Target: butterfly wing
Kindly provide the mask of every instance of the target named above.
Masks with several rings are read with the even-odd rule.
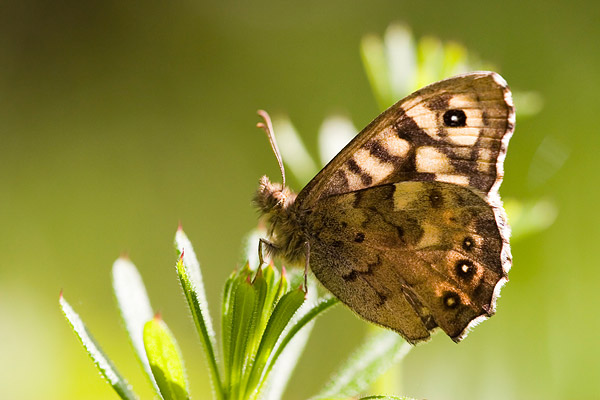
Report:
[[[431,330],[438,326],[456,341],[462,339],[471,325],[493,313],[498,292],[505,281],[511,262],[506,219],[497,191],[503,176],[503,162],[508,142],[514,128],[514,110],[509,89],[503,79],[493,72],[477,72],[458,76],[427,86],[390,107],[363,130],[300,192],[296,200],[299,214],[306,215],[304,234],[310,245],[310,267],[322,284],[364,318],[396,330],[412,343],[428,338]]]
[[[470,187],[495,197],[503,175],[503,162],[508,142],[514,128],[514,111],[510,91],[506,83],[498,74],[491,72],[473,72],[444,80],[425,87],[395,104],[380,115],[362,131],[300,192],[296,201],[302,209],[311,209],[319,200],[335,194],[346,193],[378,185],[403,181],[442,181]]]
[[[318,203],[307,218],[310,228],[310,265],[317,278],[337,297],[364,318],[397,331],[412,343],[429,338],[431,330],[439,326],[455,341],[461,340],[473,322],[489,316],[494,312],[496,296],[506,277],[505,243],[492,208],[477,192],[458,185],[441,182],[402,182],[331,196],[326,201]]]

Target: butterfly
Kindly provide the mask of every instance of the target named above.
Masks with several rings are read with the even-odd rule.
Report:
[[[366,127],[324,167],[297,195],[285,186],[285,174],[268,115],[259,111],[266,122],[258,125],[267,131],[282,172],[283,184],[273,183],[264,175],[254,200],[268,227],[268,240],[263,241],[268,252],[288,263],[307,265],[325,288],[363,318],[396,331],[411,343],[427,340],[438,327],[456,342],[461,341],[475,324],[495,313],[496,301],[512,263],[509,242],[510,231],[498,192],[503,176],[503,163],[515,123],[515,114],[510,90],[502,77],[494,72],[472,72],[436,82],[417,91],[388,108]]]

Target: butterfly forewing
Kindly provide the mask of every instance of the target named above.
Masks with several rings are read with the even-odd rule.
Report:
[[[301,191],[297,200],[302,208],[311,208],[319,199],[336,194],[349,192],[383,184],[404,181],[443,181],[465,186],[469,186],[486,193],[497,187],[503,175],[502,164],[508,140],[514,127],[514,111],[508,87],[500,76],[490,71],[462,75],[432,84],[416,92],[392,106],[378,117],[362,131]]]

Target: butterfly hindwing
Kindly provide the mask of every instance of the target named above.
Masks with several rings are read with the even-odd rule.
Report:
[[[330,197],[327,202],[320,202],[307,219],[314,236],[308,239],[311,244],[311,268],[322,284],[364,318],[395,330],[412,342],[426,339],[433,328],[439,326],[453,339],[460,340],[473,319],[491,315],[494,311],[496,287],[504,282],[505,274],[500,259],[503,243],[493,212],[483,198],[468,188],[441,182],[404,182],[385,185]]]
[[[349,192],[383,184],[404,181],[443,181],[465,186],[469,186],[486,193],[497,189],[503,174],[502,163],[506,150],[507,144],[514,127],[514,110],[508,87],[500,76],[492,72],[477,72],[458,76],[429,85],[395,104],[378,117],[362,131],[302,190],[297,199],[304,208],[310,208],[320,199],[336,194]]]

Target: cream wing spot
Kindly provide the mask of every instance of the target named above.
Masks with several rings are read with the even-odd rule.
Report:
[[[448,107],[452,109],[462,109],[466,112],[465,108],[466,110],[478,106],[478,102],[471,93],[458,93],[451,97],[448,102]]]
[[[423,234],[420,241],[417,243],[417,248],[421,249],[427,247],[439,245],[441,243],[442,233],[440,227],[433,224],[427,223],[429,222],[425,222],[420,226],[423,230]]]
[[[454,147],[452,150],[452,158],[455,159],[463,160],[467,160],[471,159],[472,155],[472,147],[470,146],[462,146],[460,147]]]
[[[434,139],[440,139],[439,135],[438,130],[439,123],[438,123],[436,114],[430,110],[423,104],[418,104],[413,107],[406,110],[406,115],[413,119],[414,122],[429,136]]]
[[[356,190],[364,187],[364,185],[362,179],[360,175],[353,172],[345,165],[342,169],[342,171],[346,177],[348,185],[348,189],[351,190]]]
[[[463,109],[466,115],[467,119],[467,126],[475,128],[481,128],[486,125],[483,119],[483,110],[479,108],[473,109]]]
[[[377,137],[377,144],[383,148],[390,155],[403,158],[406,157],[411,147],[410,143],[406,140],[401,138],[397,136],[397,130],[390,126],[380,133]]]
[[[395,185],[395,190],[393,195],[394,209],[396,211],[406,210],[410,205],[412,203],[419,200],[423,187],[422,183],[418,182],[402,182]]]
[[[478,152],[478,156],[479,160],[487,162],[489,162],[493,160],[493,155],[491,150],[486,148],[480,148]]]
[[[468,127],[462,128],[455,128],[449,132],[448,140],[454,144],[461,146],[470,146],[474,145],[477,141],[479,137],[480,133],[480,128]]]
[[[454,170],[448,157],[436,148],[428,146],[418,147],[416,151],[416,167],[418,172],[431,173],[446,173],[453,172]]]
[[[358,165],[363,171],[371,176],[374,185],[382,181],[395,171],[395,166],[391,163],[382,162],[370,154],[369,150],[363,148],[355,152],[354,159]]]
[[[488,172],[493,171],[495,167],[495,163],[493,163],[493,154],[491,150],[487,148],[481,148],[478,152],[478,158],[477,167],[480,172]]]
[[[467,176],[463,175],[441,174],[436,174],[435,179],[437,181],[451,183],[463,186],[468,186],[469,182],[469,178]]]

